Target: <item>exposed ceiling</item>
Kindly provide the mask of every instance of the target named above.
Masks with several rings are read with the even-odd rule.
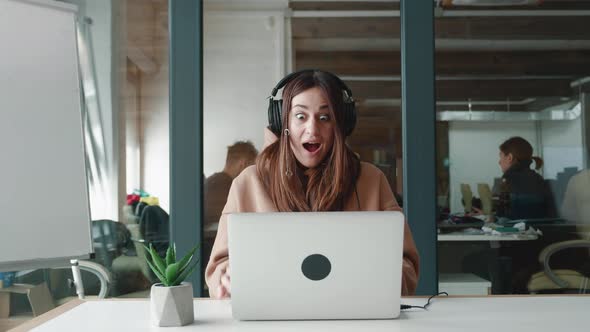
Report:
[[[473,119],[492,120],[488,115],[503,113],[512,114],[521,113],[513,119],[528,120],[542,119],[548,108],[577,98],[579,86],[572,87],[572,82],[590,75],[590,0],[561,1],[548,0],[515,6],[448,6],[451,1],[435,2],[436,88],[437,110],[450,115],[449,111],[457,112],[458,117],[446,117],[447,120],[460,119],[467,112],[481,112]],[[336,73],[342,77],[351,88],[359,106],[359,125],[351,139],[354,146],[382,141],[383,148],[401,140],[401,120],[400,103],[401,95],[400,12],[399,1],[301,1],[292,0],[289,4],[291,11],[293,69],[318,68]],[[463,0],[464,2],[483,3],[477,0]],[[495,119],[511,117],[495,116]]]
[[[571,81],[590,75],[590,1],[566,1],[546,0],[540,4],[517,6],[454,6],[437,8],[435,21],[437,90],[438,100],[520,100],[531,97],[570,97],[577,93],[570,88]],[[295,68],[322,68],[346,77],[355,88],[357,98],[399,98],[401,61],[399,1],[290,1],[293,16],[291,20]]]
[[[437,6],[435,11],[436,79],[437,111],[455,111],[523,113],[518,119],[535,119],[524,113],[541,112],[549,107],[576,99],[582,85],[572,86],[572,82],[590,76],[590,0],[545,0],[540,3],[514,6]],[[399,1],[388,0],[382,1],[302,1],[290,0],[293,69],[319,68],[339,74],[352,89],[358,104],[360,120],[351,143],[388,146],[401,140],[401,119],[400,104],[401,94],[400,13]],[[252,7],[255,3],[279,5],[285,0],[209,0],[204,4],[214,10],[219,4]],[[167,0],[152,0],[158,23],[155,30],[167,35]],[[393,144],[400,150],[400,144]]]

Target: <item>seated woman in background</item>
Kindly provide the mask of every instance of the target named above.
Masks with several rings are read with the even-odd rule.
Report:
[[[338,77],[328,72],[306,70],[291,74],[282,80],[275,89],[273,95],[286,81],[282,101],[282,112],[276,112],[275,117],[269,116],[270,125],[265,132],[266,147],[257,158],[256,164],[247,168],[233,181],[225,208],[221,217],[216,238],[205,274],[211,297],[226,298],[231,296],[231,282],[229,266],[227,228],[227,214],[240,212],[341,211],[401,211],[396,201],[385,176],[377,167],[361,161],[346,145],[345,138],[352,132],[356,119],[354,104],[350,91]],[[419,258],[410,230],[406,222],[404,234],[403,256],[402,295],[414,294],[418,279]],[[281,103],[271,99],[271,111],[274,103]]]
[[[548,185],[541,175],[530,168],[533,161],[535,162],[535,170],[539,170],[543,165],[543,159],[533,156],[533,149],[530,143],[522,137],[511,137],[499,146],[499,164],[503,174],[499,188],[494,188],[494,194],[500,197],[497,212],[497,216],[511,219],[544,218],[553,218],[556,214],[554,199]]]

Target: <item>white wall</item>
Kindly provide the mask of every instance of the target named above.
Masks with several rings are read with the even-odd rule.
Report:
[[[227,146],[238,140],[251,140],[260,151],[263,143],[263,130],[267,123],[267,97],[276,83],[284,75],[284,19],[282,11],[216,10],[204,10],[204,60],[204,172],[206,177],[224,168]],[[167,48],[156,48],[155,61],[162,65],[157,73],[142,78],[142,95],[149,96],[149,100],[144,100],[141,111],[142,134],[143,140],[141,144],[143,189],[152,195],[159,197],[161,207],[169,212],[169,142],[168,59]]]
[[[159,96],[156,98],[149,98],[150,101],[145,100],[144,104],[141,110],[141,114],[143,130],[142,136],[143,140],[141,144],[142,161],[143,189],[152,195],[159,197],[160,205],[164,210],[169,211],[169,160],[169,99],[168,95],[169,89],[169,75],[166,65],[154,77],[142,81],[144,85],[142,93],[146,96]],[[167,63],[168,59],[167,49],[162,49],[156,56],[157,60],[162,63]]]
[[[450,205],[452,213],[464,211],[461,201],[460,183],[469,183],[474,196],[477,196],[477,183],[488,183],[492,189],[494,178],[502,175],[498,163],[499,145],[508,138],[514,136],[520,136],[528,140],[531,144],[536,154],[538,147],[535,122],[478,122],[458,121],[449,123],[449,145]]]
[[[268,123],[267,118],[268,97],[272,89],[284,74],[284,19],[282,11],[261,12],[241,11],[205,11],[204,28],[204,174],[208,176],[223,169],[225,162],[227,147],[237,140],[251,140],[260,152],[263,142],[263,130]]]
[[[546,165],[543,168],[543,174],[545,178],[551,179],[555,179],[557,173],[562,171],[566,167],[577,167],[582,170],[583,166],[582,129],[581,120],[581,116],[574,120],[550,121],[541,121],[541,131],[542,156]]]

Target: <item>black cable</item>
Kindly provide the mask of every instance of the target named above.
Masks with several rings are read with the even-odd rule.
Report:
[[[440,292],[440,293],[430,296],[427,302],[424,306],[418,306],[403,304],[400,305],[400,309],[403,310],[405,310],[413,308],[417,308],[425,310],[427,310],[427,308],[430,304],[432,299],[435,297],[442,295],[444,295],[448,296],[448,293],[446,292]]]

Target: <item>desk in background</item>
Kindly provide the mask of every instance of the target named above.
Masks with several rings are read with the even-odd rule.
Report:
[[[438,234],[437,237],[438,241],[488,241],[493,242],[498,241],[528,241],[537,240],[539,237],[535,234],[522,234],[518,233],[512,234],[495,235],[487,234],[468,234],[460,232],[452,232],[454,233]]]
[[[508,296],[486,297],[445,297],[433,299],[428,310],[414,309],[402,312],[398,320],[342,320],[320,321],[236,321],[231,318],[231,302],[206,299],[195,299],[195,324],[178,328],[153,328],[149,319],[149,300],[106,300],[86,301],[74,300],[26,323],[14,331],[22,331],[32,329],[36,331],[156,331],[245,331],[334,331],[342,332],[351,331],[402,331],[406,332],[419,331],[472,331],[484,332],[511,331],[552,332],[564,330],[575,331],[588,331],[587,310],[590,306],[590,296],[528,296],[516,297]],[[427,298],[403,298],[402,303],[414,305],[424,305]]]
[[[457,270],[450,273],[439,273],[439,291],[446,291],[451,295],[484,295],[489,294],[489,290],[492,286],[491,282],[477,276],[472,273],[467,273]],[[461,232],[453,232],[451,233],[438,234],[438,241],[447,243],[460,242],[489,242],[490,249],[496,249],[500,248],[501,242],[510,241],[508,242],[521,241],[533,241],[539,238],[537,234],[509,233],[500,235],[484,234],[472,234]],[[499,259],[498,264],[503,264]],[[458,259],[455,255],[453,258]]]
[[[439,292],[446,292],[450,295],[474,295],[481,296],[490,294],[492,285],[490,281],[487,280],[470,273],[439,273]]]

